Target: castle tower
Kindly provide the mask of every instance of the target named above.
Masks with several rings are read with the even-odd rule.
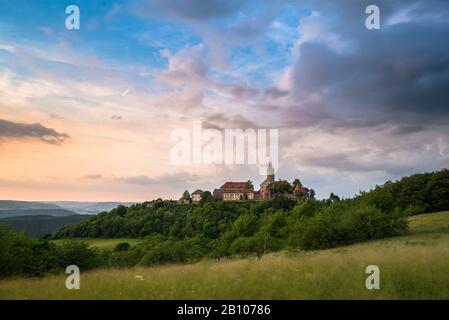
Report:
[[[260,188],[260,194],[262,199],[269,199],[271,198],[271,194],[270,190],[269,185],[275,182],[275,176],[274,169],[271,163],[272,162],[270,162],[267,168],[267,176],[265,180],[261,183]]]
[[[274,169],[270,161],[269,164],[267,168],[267,177],[266,181],[268,181],[268,183],[274,183],[275,181],[275,176]]]

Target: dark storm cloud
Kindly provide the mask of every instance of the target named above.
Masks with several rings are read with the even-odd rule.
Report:
[[[61,144],[70,137],[67,134],[58,132],[54,129],[45,127],[39,123],[28,124],[18,123],[6,120],[0,119],[0,139],[5,138],[36,138],[47,143],[57,145]]]
[[[403,126],[399,126],[394,129],[393,129],[392,133],[394,134],[401,135],[406,135],[421,132],[425,129],[423,126],[417,125],[407,125]]]
[[[171,18],[175,18],[189,20],[203,21],[206,20],[226,17],[235,13],[241,8],[245,1],[239,0],[210,0],[206,1],[202,0],[173,0],[169,1],[163,0],[155,0],[151,1],[136,1],[136,9],[141,13],[156,16],[163,16]]]
[[[449,16],[449,6],[447,2],[439,1],[416,1],[398,2],[393,6],[390,1],[377,1],[381,11],[382,30],[366,30],[364,23],[365,16],[363,2],[357,1],[340,2],[332,4],[315,1],[323,17],[322,21],[338,38],[342,45],[347,46],[342,50],[337,50],[324,41],[307,41],[300,46],[300,55],[292,67],[292,99],[297,103],[286,111],[284,116],[288,124],[312,125],[321,124],[344,127],[373,126],[386,123],[399,124],[412,128],[423,125],[442,124],[449,124],[449,40],[449,22],[443,18]],[[402,22],[393,24],[387,24],[400,10],[406,10],[409,17]],[[414,16],[413,11],[406,8],[419,8],[422,16]]]

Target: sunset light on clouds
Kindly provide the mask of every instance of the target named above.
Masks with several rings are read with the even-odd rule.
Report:
[[[414,173],[441,169],[449,165],[449,44],[447,40],[449,5],[446,1],[377,1],[382,9],[383,29],[375,32],[364,27],[366,1],[327,2],[319,1],[209,1],[207,5],[196,5],[202,1],[77,1],[81,17],[81,29],[68,31],[65,27],[67,2],[59,1],[26,1],[0,2],[0,198],[23,200],[143,201],[160,197],[178,199],[185,189],[213,189],[225,181],[253,180],[258,185],[263,179],[255,165],[173,165],[169,160],[171,131],[180,128],[192,130],[193,121],[201,121],[204,128],[279,128],[279,174],[290,181],[296,177],[317,191],[317,197],[327,197],[331,191],[342,196],[351,196],[376,184]]]

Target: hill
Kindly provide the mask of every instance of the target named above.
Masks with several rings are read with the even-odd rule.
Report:
[[[26,201],[4,200],[0,200],[0,211],[9,210],[33,210],[37,209],[38,210],[49,209],[53,210],[57,209],[61,209],[62,208],[54,204],[49,203],[35,202]]]
[[[75,215],[71,214],[73,215],[63,216],[37,215],[33,216],[16,216],[0,219],[0,223],[2,222],[8,225],[17,232],[26,231],[29,236],[42,236],[54,232],[59,229],[65,226],[73,225],[90,218],[93,216],[87,215]]]
[[[70,201],[54,201],[50,202],[44,202],[46,203],[56,205],[61,208],[72,211],[79,214],[96,214],[101,212],[108,211],[120,205],[129,206],[135,204],[134,202],[92,202]]]
[[[53,216],[69,216],[75,214],[73,211],[67,210],[62,208],[56,204],[48,203],[27,201],[5,200],[0,200],[0,219],[11,217],[26,216],[36,216],[40,215]]]
[[[389,181],[366,192],[362,192],[351,199],[340,199],[332,194],[329,199],[319,200],[310,199],[305,204],[280,198],[269,201],[223,202],[210,199],[197,205],[181,205],[168,201],[154,201],[137,204],[126,207],[121,205],[107,213],[103,213],[88,221],[62,229],[54,234],[55,238],[97,237],[114,238],[134,238],[157,234],[164,237],[178,240],[198,235],[211,239],[217,239],[230,229],[235,221],[242,215],[249,215],[244,218],[251,220],[256,229],[263,223],[263,217],[275,213],[286,216],[291,215],[293,220],[287,223],[296,223],[301,216],[314,218],[316,223],[327,224],[336,223],[329,217],[333,211],[334,216],[343,212],[354,211],[356,206],[365,206],[363,211],[372,210],[377,210],[391,218],[396,214],[403,214],[408,215],[449,210],[449,170],[445,169],[436,172],[411,175],[394,182]],[[373,217],[372,211],[368,216]],[[249,229],[248,234],[253,233]]]
[[[75,213],[71,211],[58,208],[60,209],[35,209],[13,210],[0,210],[0,219],[11,217],[26,216],[36,216],[40,215],[49,216],[67,216],[74,215]]]
[[[333,249],[306,251],[273,253],[258,259],[254,258],[213,261],[209,260],[190,264],[98,270],[82,273],[82,290],[66,290],[63,286],[65,275],[55,275],[37,279],[22,278],[0,281],[0,299],[449,299],[449,212],[442,212],[409,217],[410,234],[404,236],[372,241]],[[365,267],[373,264],[380,267],[380,290],[366,290],[365,285]]]

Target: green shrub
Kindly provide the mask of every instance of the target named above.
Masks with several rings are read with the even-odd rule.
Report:
[[[411,216],[424,213],[425,212],[425,208],[419,205],[410,205],[406,207],[403,212],[406,216]]]
[[[101,259],[100,252],[94,248],[90,248],[88,243],[80,241],[72,240],[66,240],[58,247],[59,257],[59,264],[63,269],[69,265],[74,265],[78,266],[81,270],[85,270],[100,266],[102,263]]]
[[[0,224],[0,277],[18,275],[39,276],[51,271],[56,271],[59,267],[59,258],[56,245],[53,244],[46,240],[42,239],[29,238],[23,233],[18,234],[12,231],[9,227]]]
[[[128,251],[130,248],[131,247],[129,243],[127,242],[120,242],[122,243],[118,243],[114,248],[113,251],[116,252],[121,252]]]
[[[249,254],[256,253],[258,253],[263,250],[257,242],[255,238],[251,237],[239,237],[233,241],[230,247],[230,252],[233,254],[238,254],[244,257]]]
[[[290,241],[290,245],[297,246],[304,250],[330,248],[340,245],[401,234],[407,230],[407,221],[404,215],[397,212],[390,213],[386,213],[371,205],[367,205],[362,203],[352,203],[349,201],[341,201],[335,203],[309,218],[303,217],[293,226]]]

